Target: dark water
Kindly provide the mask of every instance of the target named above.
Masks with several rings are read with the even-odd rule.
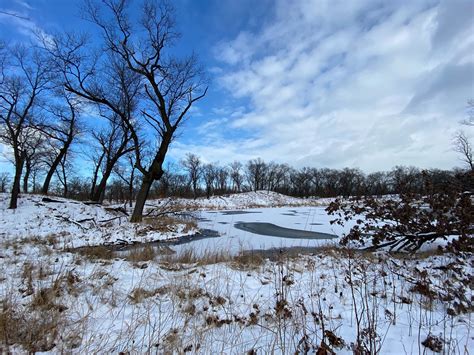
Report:
[[[237,215],[248,214],[252,214],[263,213],[260,211],[255,211],[237,210],[231,211],[233,210],[229,211],[225,211],[219,212],[223,215]]]
[[[270,223],[254,222],[237,222],[234,226],[238,229],[246,231],[251,233],[268,236],[277,237],[287,238],[302,239],[332,239],[337,238],[337,235],[319,232],[301,230],[281,227]]]

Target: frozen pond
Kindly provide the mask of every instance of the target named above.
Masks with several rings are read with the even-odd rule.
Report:
[[[202,229],[216,230],[221,236],[216,238],[201,239],[172,247],[178,251],[190,248],[197,252],[220,250],[227,250],[232,253],[236,253],[242,250],[248,250],[299,247],[315,247],[337,243],[340,236],[349,230],[352,224],[348,224],[344,227],[329,224],[334,216],[328,216],[324,207],[284,207],[280,208],[263,208],[238,211],[210,211],[198,212],[198,226]]]
[[[257,222],[238,222],[234,224],[235,228],[246,231],[256,234],[280,238],[305,239],[318,239],[320,240],[337,238],[339,236],[332,234],[324,233],[297,229],[281,227],[271,223]]]

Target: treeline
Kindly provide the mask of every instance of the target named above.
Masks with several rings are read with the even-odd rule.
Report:
[[[460,169],[448,170],[442,170],[436,169],[424,170],[414,167],[397,166],[391,170],[371,173],[367,174],[359,169],[353,168],[336,169],[305,167],[298,169],[292,167],[287,164],[280,164],[257,159],[250,160],[245,163],[236,161],[230,164],[224,165],[217,163],[204,163],[197,155],[189,154],[180,163],[167,170],[160,181],[156,182],[152,190],[152,197],[176,196],[189,198],[217,196],[231,193],[262,190],[278,192],[287,195],[299,197],[325,197],[400,194],[405,193],[423,194],[429,189],[450,185],[455,185],[465,189],[473,189],[473,180],[472,172]],[[119,186],[121,181],[114,180]]]
[[[414,167],[397,166],[389,171],[383,171],[366,174],[359,169],[351,168],[337,169],[305,167],[297,169],[285,164],[266,162],[259,158],[244,163],[236,161],[230,164],[224,165],[217,163],[204,163],[202,159],[193,154],[188,154],[180,163],[169,164],[161,179],[155,182],[150,189],[149,198],[177,197],[192,198],[217,196],[240,192],[263,190],[276,192],[297,197],[322,197],[384,195],[409,193],[422,194],[436,186],[458,185],[462,188],[472,190],[472,174],[461,169],[449,170],[430,169],[424,170]],[[100,201],[107,200],[111,202],[131,203],[135,198],[140,185],[130,156],[124,156],[117,162],[109,177],[105,179]],[[97,168],[91,164],[91,176],[83,177],[72,174],[66,179],[54,179],[50,193],[80,200],[90,200],[96,190],[97,180],[103,180],[103,175],[100,179],[95,175]],[[25,192],[30,188],[31,192],[41,192],[42,185],[37,182],[45,178],[48,165],[35,165],[34,173],[30,177],[30,181],[24,184]],[[0,174],[0,187],[4,193],[9,183],[8,174]]]

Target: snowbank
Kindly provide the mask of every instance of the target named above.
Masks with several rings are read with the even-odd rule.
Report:
[[[125,213],[112,208],[54,197],[51,202],[46,202],[43,195],[22,195],[19,200],[18,208],[14,210],[8,210],[9,194],[0,194],[0,237],[4,240],[11,240],[52,237],[59,239],[64,247],[71,248],[87,245],[114,244],[144,242],[172,239],[185,235],[194,234],[196,230],[185,231],[185,225],[175,225],[170,231],[164,232],[154,230],[145,224],[133,224],[129,222],[129,218]]]

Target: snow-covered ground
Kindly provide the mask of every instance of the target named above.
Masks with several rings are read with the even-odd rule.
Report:
[[[178,231],[165,233],[151,230],[144,224],[136,227],[115,211],[60,199],[64,203],[42,202],[42,196],[24,195],[17,211],[6,210],[7,196],[1,195],[0,234],[0,352],[89,353],[198,353],[202,354],[283,353],[313,353],[323,345],[340,354],[352,354],[358,337],[362,348],[383,354],[434,354],[423,345],[430,336],[432,348],[439,342],[445,354],[469,354],[474,347],[471,316],[474,262],[471,255],[390,256],[384,253],[371,254],[347,253],[330,248],[324,248],[314,254],[271,261],[256,254],[238,254],[241,250],[273,247],[330,245],[333,240],[302,240],[259,235],[234,228],[234,222],[264,222],[301,230],[339,234],[344,230],[329,224],[329,218],[317,203],[295,204],[291,207],[259,208],[247,202],[226,204],[225,210],[247,209],[244,214],[219,211],[203,202],[194,213],[200,218],[199,227],[217,230],[223,235],[173,247],[199,251],[196,257],[181,255],[160,255],[155,249],[124,253],[109,253],[100,248],[85,249],[80,253],[64,250],[69,246],[92,245],[108,242],[143,240],[179,235]],[[168,201],[150,201],[154,207],[170,206]],[[194,203],[187,201],[190,210],[196,210]],[[228,201],[238,200],[229,196]]]
[[[12,310],[1,316],[11,330],[9,351],[22,352],[26,349],[54,353],[66,352],[81,353],[182,353],[187,351],[203,354],[219,353],[240,354],[253,350],[257,353],[313,353],[323,342],[339,354],[351,354],[359,330],[365,346],[379,348],[381,354],[433,354],[421,344],[430,334],[439,338],[446,354],[468,354],[473,347],[471,312],[458,314],[460,309],[470,307],[469,279],[472,275],[472,263],[447,256],[431,257],[425,260],[391,259],[384,255],[348,258],[332,252],[276,262],[264,261],[249,266],[241,261],[220,262],[216,264],[163,262],[158,259],[138,262],[114,258],[102,261],[64,252],[56,245],[21,244],[2,247],[0,294],[4,310]],[[30,332],[26,340],[17,331]]]
[[[154,230],[146,224],[133,224],[129,222],[129,216],[112,208],[54,197],[53,200],[58,202],[43,202],[43,196],[37,195],[22,195],[19,201],[17,210],[8,210],[9,194],[0,194],[0,238],[4,240],[17,240],[23,238],[38,238],[53,237],[60,240],[61,244],[65,247],[71,248],[90,245],[143,242],[147,242],[159,240],[173,239],[196,233],[195,229],[185,230],[185,224],[177,224],[170,230],[164,231]]]

